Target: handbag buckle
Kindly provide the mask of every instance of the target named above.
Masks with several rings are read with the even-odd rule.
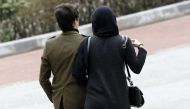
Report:
[[[133,86],[133,82],[130,77],[127,77],[127,78],[129,82],[130,86]]]

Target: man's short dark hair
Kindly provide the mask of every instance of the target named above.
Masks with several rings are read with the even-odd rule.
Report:
[[[73,29],[74,27],[73,28],[73,23],[74,21],[79,19],[79,14],[78,10],[77,5],[72,5],[74,4],[65,3],[67,4],[63,4],[56,6],[55,11],[55,16],[59,26],[62,31],[68,31]]]

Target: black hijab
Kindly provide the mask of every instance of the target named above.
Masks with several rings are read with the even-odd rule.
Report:
[[[115,14],[112,10],[112,9],[106,6],[102,6],[98,8],[97,8],[92,16],[92,30],[94,35],[100,37],[108,37],[115,36],[119,34],[116,18]]]

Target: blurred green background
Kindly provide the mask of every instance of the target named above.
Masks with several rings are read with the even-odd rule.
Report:
[[[109,6],[116,12],[117,16],[119,16],[137,12],[150,9],[153,8],[158,7],[177,2],[183,1],[185,0],[1,0],[0,3],[0,43],[23,38],[45,33],[54,31],[59,30],[59,29],[55,21],[54,14],[54,7],[59,4],[68,2],[72,3],[77,4],[79,5],[80,19],[80,25],[85,24],[90,22],[91,18],[91,16],[96,7],[103,5],[105,5]]]

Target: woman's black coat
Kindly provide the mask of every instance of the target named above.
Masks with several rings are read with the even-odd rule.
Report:
[[[139,48],[137,56],[131,42],[129,37],[126,45],[126,49],[122,48],[123,38],[119,36],[118,29],[116,21],[114,14],[110,8],[106,7],[99,7],[95,12],[93,16],[92,22],[92,26],[94,35],[95,36],[91,37],[89,52],[87,50],[87,46],[88,38],[82,42],[75,59],[73,76],[77,79],[79,83],[83,85],[87,85],[87,92],[85,104],[85,109],[130,109],[130,106],[128,98],[128,87],[125,74],[124,67],[125,63],[129,65],[130,69],[135,73],[139,74],[144,64],[147,52],[144,48]]]

